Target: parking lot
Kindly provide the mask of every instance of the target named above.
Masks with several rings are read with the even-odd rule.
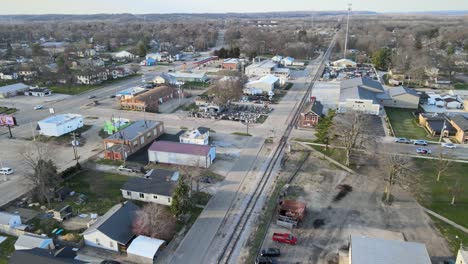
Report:
[[[260,122],[262,116],[265,117],[274,110],[266,105],[257,106],[259,105],[241,104],[231,104],[223,109],[221,112],[214,112],[210,111],[204,112],[189,112],[189,116],[192,117],[204,118],[224,120],[239,121],[250,123],[255,123]]]

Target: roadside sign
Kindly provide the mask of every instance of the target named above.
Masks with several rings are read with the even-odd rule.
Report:
[[[16,120],[13,116],[9,115],[0,115],[0,126],[14,126],[18,124],[16,124]]]

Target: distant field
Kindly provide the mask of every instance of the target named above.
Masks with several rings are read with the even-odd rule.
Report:
[[[418,126],[415,118],[412,114],[412,109],[389,108],[385,108],[385,110],[389,119],[393,129],[396,137],[405,137],[411,139],[424,139],[428,138],[427,134],[424,128]]]

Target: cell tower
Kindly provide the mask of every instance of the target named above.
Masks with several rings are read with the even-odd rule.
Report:
[[[349,24],[349,20],[352,4],[350,3],[348,3],[347,21],[346,29],[346,33],[344,49],[344,58],[346,58],[347,50],[348,38]]]

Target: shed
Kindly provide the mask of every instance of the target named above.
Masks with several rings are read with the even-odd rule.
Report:
[[[127,253],[128,259],[134,262],[139,263],[145,263],[152,264],[157,255],[159,248],[165,244],[164,240],[143,236],[141,235],[134,239],[128,248]]]
[[[26,233],[18,237],[18,238],[14,245],[16,251],[17,250],[23,250],[36,248],[49,249],[54,249],[55,247],[52,239],[46,236],[43,236]]]
[[[0,226],[11,228],[14,228],[22,224],[20,216],[16,214],[13,214],[5,212],[0,212]]]

